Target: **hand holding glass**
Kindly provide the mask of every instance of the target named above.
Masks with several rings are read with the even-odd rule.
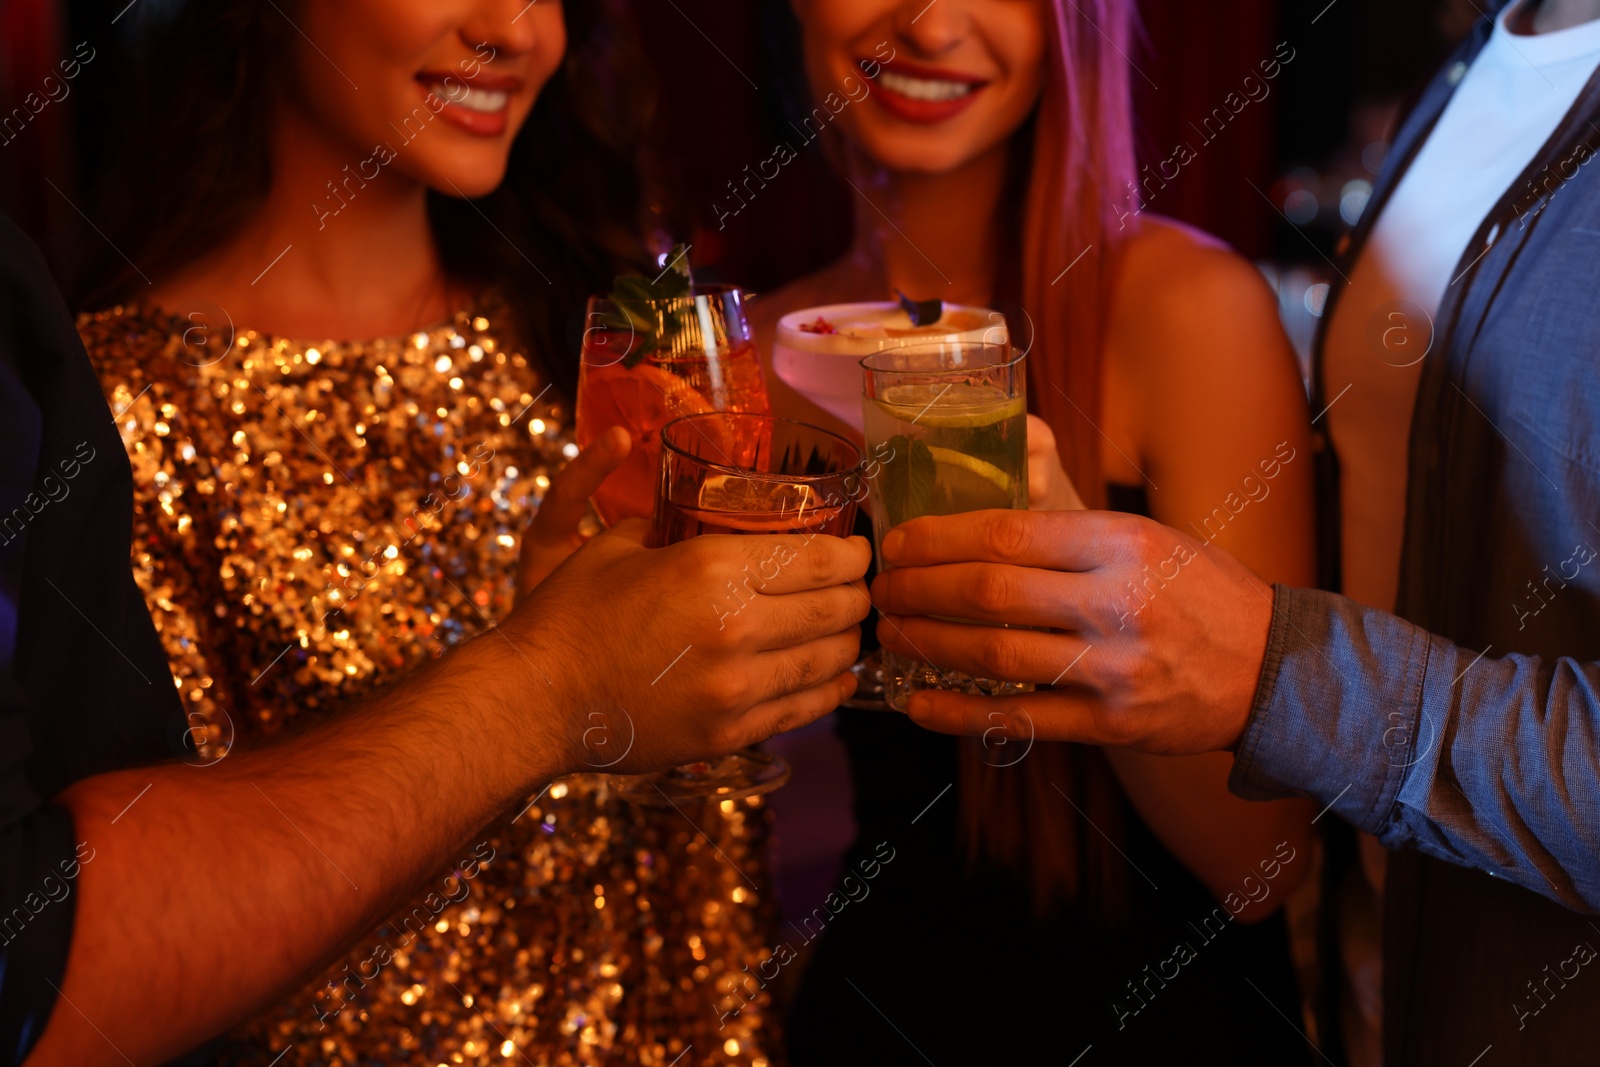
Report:
[[[862,493],[859,450],[844,438],[805,424],[758,414],[711,412],[679,418],[661,430],[662,447],[652,544],[658,548],[704,534],[796,534],[788,552],[777,551],[735,586],[707,591],[709,607],[724,619],[737,615],[795,557],[803,544],[818,535],[849,537]],[[676,768],[658,775],[623,780],[619,789],[626,795],[645,800],[687,797],[735,798],[773,791],[787,780],[790,769],[780,760],[753,749]]]

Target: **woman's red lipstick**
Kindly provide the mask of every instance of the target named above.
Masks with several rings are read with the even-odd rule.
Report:
[[[883,65],[872,95],[885,110],[900,120],[921,124],[936,124],[952,118],[969,107],[988,83],[988,79],[960,72],[895,60]],[[955,86],[969,87],[958,95],[949,95]]]
[[[481,137],[498,137],[507,129],[509,106],[512,98],[523,86],[522,79],[509,75],[498,75],[481,72],[471,79],[456,71],[439,72],[425,71],[415,76],[428,100],[428,105],[440,118],[465,131]]]

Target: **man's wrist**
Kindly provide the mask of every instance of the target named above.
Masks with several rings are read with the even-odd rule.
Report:
[[[1270,799],[1296,793],[1317,799],[1358,828],[1378,833],[1386,824],[1407,771],[1418,759],[1413,751],[1431,650],[1429,634],[1401,619],[1328,592],[1279,586],[1267,656],[1256,700],[1237,751],[1229,788],[1245,799]]]
[[[1251,675],[1252,685],[1226,708],[1229,719],[1227,750],[1238,754],[1260,711],[1269,701],[1282,659],[1284,621],[1279,618],[1279,604],[1278,585],[1269,586],[1265,595],[1266,603],[1260,607],[1255,630],[1255,648],[1259,650],[1256,669]]]
[[[1230,748],[1236,756],[1229,783],[1231,791],[1248,798],[1265,789],[1269,795],[1281,795],[1259,781],[1253,772],[1259,750],[1264,738],[1284,659],[1285,648],[1291,624],[1287,617],[1289,604],[1282,587],[1274,584],[1271,589],[1271,608],[1260,669],[1237,734]]]
[[[488,764],[501,764],[514,796],[533,792],[554,779],[584,769],[578,757],[579,741],[567,727],[565,711],[575,704],[563,670],[515,624],[489,629],[460,650],[456,667],[461,685],[468,687],[484,718],[483,754]]]

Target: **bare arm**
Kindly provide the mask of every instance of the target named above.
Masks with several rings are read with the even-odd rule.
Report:
[[[1107,458],[1118,479],[1139,480],[1147,487],[1155,517],[1234,554],[1270,580],[1308,584],[1313,578],[1313,498],[1309,435],[1303,388],[1269,293],[1254,268],[1224,249],[1204,243],[1181,229],[1163,224],[1154,229],[1124,263],[1108,344],[1105,430],[1114,446]],[[1106,754],[1131,802],[1163,843],[1221,899],[1240,896],[1241,881],[1288,846],[1298,856],[1310,845],[1309,807],[1297,799],[1264,805],[1245,802],[1227,789],[1232,760],[1226,755],[1162,756],[1109,747]],[[1083,506],[1061,467],[1052,436],[1043,422],[1030,417],[1030,501],[1037,510],[1075,510]],[[1133,620],[1161,610],[1168,579],[1159,574],[1136,576],[1115,593],[1117,609]],[[1278,892],[1237,912],[1246,921],[1267,917],[1287,894]],[[1273,887],[1292,890],[1309,870],[1305,863],[1286,868]]]
[[[643,770],[734,749],[826,713],[848,694],[866,596],[848,583],[863,574],[869,553],[861,539],[704,538],[652,552],[640,547],[643,525],[629,523],[597,539],[557,569],[500,627],[411,676],[394,690],[298,737],[203,768],[168,765],[101,775],[75,784],[57,799],[73,813],[77,836],[95,850],[79,874],[74,935],[60,998],[30,1065],[150,1063],[182,1053],[256,1010],[325,964],[393,909],[475,831],[556,776],[585,769],[591,708],[604,707],[636,740],[615,771]],[[736,618],[722,619],[706,607],[712,589],[773,558],[788,561]],[[587,762],[612,762],[609,750]]]
[[[1112,318],[1110,363],[1131,377],[1125,390],[1154,518],[1229,552],[1268,581],[1308,586],[1314,582],[1314,494],[1308,414],[1299,373],[1269,290],[1254,267],[1228,250],[1202,243],[1176,227],[1166,229],[1128,263]],[[1242,800],[1227,789],[1231,760],[1225,753],[1172,758],[1112,747],[1106,753],[1124,788],[1154,832],[1219,898],[1239,891],[1240,881],[1285,842],[1304,855],[1311,838],[1309,805],[1295,799],[1260,805]],[[1160,585],[1128,590],[1134,610],[1159,611]],[[1266,918],[1283,900],[1283,892],[1239,913],[1243,920]],[[1274,886],[1291,890],[1309,870],[1305,862],[1288,866]]]
[[[568,771],[571,758],[546,733],[556,713],[546,687],[491,635],[417,674],[405,687],[325,726],[264,750],[237,753],[209,768],[175,764],[106,774],[78,782],[58,799],[72,813],[78,838],[94,850],[79,876],[74,935],[62,994],[31,1063],[160,1062],[215,1034],[316,970],[400,903],[472,833],[534,784]]]

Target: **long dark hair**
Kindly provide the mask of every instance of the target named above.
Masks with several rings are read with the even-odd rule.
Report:
[[[141,5],[129,14],[129,80],[114,108],[119,146],[91,187],[92,214],[109,240],[88,243],[100,253],[85,263],[73,292],[82,310],[138,297],[148,278],[164,278],[236,236],[272,186],[271,122],[294,37],[292,7],[259,0],[179,0]],[[577,343],[571,327],[589,293],[605,288],[618,270],[635,268],[643,258],[639,149],[651,114],[650,88],[630,20],[619,0],[566,0],[568,49],[561,68],[545,87],[513,145],[506,179],[493,193],[472,202],[429,192],[428,215],[444,268],[451,280],[479,289],[493,287],[507,299],[518,335],[569,397],[575,388]]]

